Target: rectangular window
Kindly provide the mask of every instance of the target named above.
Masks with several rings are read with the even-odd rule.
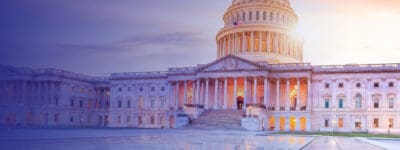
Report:
[[[129,99],[127,103],[127,108],[131,108],[131,101]]]
[[[70,107],[74,107],[74,100],[72,98],[70,101]]]
[[[249,14],[249,21],[252,21],[252,11],[250,11]]]
[[[343,108],[343,99],[341,97],[339,100],[339,108]]]
[[[324,125],[325,127],[329,127],[329,119],[326,118],[324,121]]]
[[[122,102],[120,101],[118,101],[118,108],[121,108],[122,106]]]
[[[121,116],[118,116],[117,120],[119,125],[121,122]]]
[[[375,109],[379,108],[379,100],[380,99],[376,98],[374,100],[374,108],[377,108]]]
[[[82,108],[83,108],[83,100],[79,100],[79,107]]]
[[[373,121],[374,128],[379,128],[379,118],[374,118]]]
[[[338,87],[341,88],[345,87],[344,86],[344,83],[339,83]]]
[[[330,86],[330,84],[329,83],[325,83],[325,88],[329,88]]]
[[[130,118],[131,120],[130,116],[127,116],[127,123],[130,123]]]
[[[329,108],[329,99],[326,99],[325,102],[325,108]]]
[[[153,116],[151,116],[151,122],[149,123],[154,124],[155,122],[155,117]]]
[[[374,88],[379,88],[379,83],[377,82],[374,83]]]
[[[344,127],[343,122],[343,118],[338,118],[338,128],[343,128]]]
[[[270,12],[270,21],[273,21],[274,17],[273,12]]]
[[[360,122],[355,122],[355,128],[360,129],[362,125],[362,123]]]
[[[394,82],[389,82],[389,87],[394,87]]]
[[[357,83],[356,86],[358,88],[362,87],[361,86],[361,83]]]
[[[138,124],[142,124],[142,116],[138,116]]]
[[[394,98],[389,98],[388,102],[389,100],[389,108],[392,109],[394,108]]]
[[[393,128],[394,122],[394,118],[389,118],[388,121],[388,126],[389,128]]]

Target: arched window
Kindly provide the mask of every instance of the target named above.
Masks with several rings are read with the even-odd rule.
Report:
[[[263,13],[263,20],[266,21],[267,13],[265,10]]]
[[[260,15],[259,11],[256,11],[256,20],[258,21],[260,19]]]
[[[361,94],[357,94],[356,97],[356,108],[361,108],[362,105],[361,100],[362,97]]]

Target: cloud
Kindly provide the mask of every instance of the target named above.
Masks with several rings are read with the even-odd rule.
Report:
[[[114,52],[119,51],[117,52],[132,51],[143,51],[151,47],[157,47],[157,49],[153,49],[153,51],[157,51],[170,48],[168,47],[185,47],[190,48],[190,46],[196,46],[201,45],[207,42],[206,38],[202,37],[201,33],[193,32],[177,32],[173,33],[158,34],[148,35],[138,35],[127,38],[108,44],[61,44],[57,46],[59,48],[63,50],[72,51],[78,51],[83,52],[81,51],[98,52]]]

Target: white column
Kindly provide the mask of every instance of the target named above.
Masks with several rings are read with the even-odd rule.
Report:
[[[184,84],[184,104],[183,105],[187,104],[188,103],[187,98],[187,82],[185,79]]]
[[[301,94],[301,91],[300,80],[301,79],[297,78],[297,88],[298,86],[297,91],[296,106],[296,110],[299,111],[300,109],[300,104],[301,100],[300,102],[301,95],[300,97]]]
[[[175,110],[177,110],[179,106],[179,81],[176,81],[175,86]]]
[[[224,102],[223,109],[227,109],[227,103],[228,89],[228,85],[227,87],[228,83],[228,78],[225,78],[224,81]]]
[[[255,52],[254,48],[255,50],[254,45],[255,47],[254,37],[254,32],[251,32],[251,40],[250,45],[251,43],[250,47],[251,45],[251,52]]]
[[[227,54],[225,53],[226,51],[226,46],[225,41],[226,43],[225,38],[224,36],[222,39],[222,53],[221,57],[223,57]]]
[[[199,97],[198,104],[203,105],[204,105],[204,91],[205,85],[204,87],[204,82],[201,82],[200,80],[200,85],[199,94],[198,99]]]
[[[253,104],[257,104],[257,77],[254,77],[253,88]]]
[[[237,50],[236,51],[237,45],[237,34],[235,34],[237,33],[233,34],[233,54],[236,54]]]
[[[285,109],[286,111],[290,111],[290,81],[288,78],[286,81],[286,94]]]
[[[246,107],[247,103],[247,88],[248,90],[247,83],[247,77],[244,77],[244,106],[246,109],[247,105]]]
[[[262,52],[262,40],[263,42],[262,37],[262,32],[259,32],[259,52]]]
[[[267,100],[268,102],[268,82],[269,82],[267,77],[264,77],[264,104],[267,108],[267,110],[269,106]]]
[[[310,76],[307,80],[307,109],[306,107],[307,111],[310,111],[311,109],[312,103],[311,105],[312,100],[310,99],[312,99],[311,92],[312,94],[311,90],[312,88],[311,87],[311,83]]]
[[[206,81],[206,85],[205,96],[205,109],[208,109],[209,107],[209,80],[207,77]]]
[[[273,49],[274,53],[278,53],[278,33],[275,33],[274,40],[273,38],[274,42]]]
[[[196,100],[197,102],[196,97],[196,93],[197,95],[195,88],[196,90],[196,84],[194,80],[192,82],[192,103],[190,104],[196,104]]]
[[[229,55],[231,51],[231,35],[227,35],[227,50],[226,55]]]
[[[200,97],[200,79],[197,79],[196,88],[196,97],[195,104],[200,104],[200,100],[201,102]]]
[[[276,109],[274,110],[280,111],[280,80],[278,77],[276,84],[277,82],[276,87]]]
[[[271,42],[270,32],[267,32],[266,45],[266,49],[267,53],[271,53],[271,48],[270,50],[271,45],[269,44],[271,43],[270,40]]]
[[[238,108],[237,105],[237,96],[238,98],[237,93],[237,79],[235,76],[234,81],[234,93],[233,102],[234,106],[233,104],[233,109],[237,109]]]
[[[214,96],[215,94],[214,99],[214,106],[213,107],[214,109],[218,109],[218,105],[217,107],[218,101],[218,97],[219,95],[218,94],[219,90],[218,92],[218,87],[219,81],[218,83],[218,78],[216,78],[215,81],[215,92]]]
[[[242,43],[242,53],[246,52],[246,47],[247,49],[246,45],[247,41],[246,43],[246,36],[245,32],[241,33],[243,34],[242,40],[243,38]]]

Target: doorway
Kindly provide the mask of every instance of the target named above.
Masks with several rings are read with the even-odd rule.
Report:
[[[175,120],[173,115],[170,115],[169,120],[169,128],[174,128],[174,126]]]
[[[244,98],[240,96],[238,97],[237,98],[237,106],[238,108],[236,109],[241,110],[242,110],[244,106]]]

